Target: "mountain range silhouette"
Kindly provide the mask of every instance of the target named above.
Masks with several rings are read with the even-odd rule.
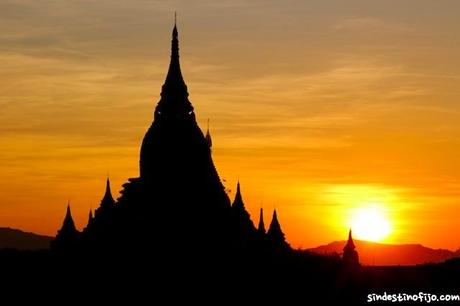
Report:
[[[418,244],[387,244],[353,239],[360,257],[360,262],[364,265],[389,266],[406,265],[419,265],[429,263],[440,263],[453,258],[460,257],[460,250],[453,251],[445,249],[434,249]],[[328,244],[308,249],[310,251],[319,254],[328,255],[341,254],[346,241],[336,241]]]
[[[0,249],[6,249],[29,250],[44,250],[49,249],[50,243],[54,238],[49,236],[41,235],[30,232],[25,232],[21,230],[9,228],[0,227]]]

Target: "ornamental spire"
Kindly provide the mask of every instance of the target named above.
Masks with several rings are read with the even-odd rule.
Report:
[[[272,246],[272,247],[282,249],[289,249],[290,247],[288,243],[286,241],[285,236],[281,228],[280,224],[278,220],[276,209],[273,212],[273,216],[268,230],[267,232],[267,236]]]
[[[257,231],[261,234],[265,234],[266,232],[264,223],[263,212],[263,208],[260,208],[259,224],[258,225]]]
[[[348,248],[353,250],[355,249],[355,245],[352,237],[352,231],[350,227],[348,238],[347,244],[346,244],[345,248]]]
[[[238,179],[237,186],[237,190],[235,196],[234,201],[232,205],[234,207],[243,207],[244,209],[244,205],[242,197],[240,187],[240,183]]]
[[[212,140],[209,129],[209,119],[208,117],[207,124],[207,129],[205,137],[206,140],[210,149],[212,148]]]
[[[111,191],[110,185],[110,181],[109,177],[107,177],[105,194],[104,195],[103,200],[102,198],[100,207],[110,206],[114,205],[115,201],[113,198]]]
[[[171,54],[170,64],[164,85],[162,86],[161,99],[157,107],[155,114],[156,116],[163,115],[166,117],[173,117],[178,118],[193,114],[193,108],[188,98],[188,93],[186,85],[181,72],[179,56],[179,44],[176,17],[176,13],[175,15],[174,26],[172,31]]]

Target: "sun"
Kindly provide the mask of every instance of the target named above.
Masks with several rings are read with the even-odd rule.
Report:
[[[391,232],[391,224],[388,218],[384,208],[380,205],[369,205],[354,209],[351,213],[350,220],[350,226],[353,232],[353,235],[356,239],[377,242],[382,242],[388,237]]]

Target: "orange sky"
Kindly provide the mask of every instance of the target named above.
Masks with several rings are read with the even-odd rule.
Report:
[[[451,234],[460,231],[460,57],[460,2],[444,0],[368,1],[317,0],[313,1],[184,1],[100,0],[56,1],[8,0],[0,4],[0,47],[0,225],[53,235],[62,222],[66,203],[70,198],[77,226],[84,227],[90,207],[96,208],[102,196],[106,174],[110,174],[113,190],[118,191],[127,178],[137,176],[139,145],[150,122],[168,66],[172,12],[178,10],[182,68],[200,125],[205,129],[207,117],[211,119],[214,161],[227,187],[233,189],[239,176],[246,205],[252,216],[256,217],[260,206],[268,211],[275,207],[288,239],[294,247],[309,247],[346,237],[350,212],[366,205],[380,205],[385,211],[394,228],[387,242],[419,242],[431,247],[460,248],[460,237]]]

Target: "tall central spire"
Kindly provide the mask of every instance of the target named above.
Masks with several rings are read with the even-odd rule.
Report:
[[[174,85],[182,85],[186,90],[186,86],[181,73],[179,57],[180,57],[179,52],[179,48],[178,33],[176,21],[175,21],[172,33],[171,50],[171,58],[168,72],[165,83],[163,86],[163,90],[169,86]]]
[[[161,99],[157,107],[155,114],[156,116],[160,115],[178,117],[182,117],[188,115],[192,115],[193,111],[193,107],[188,99],[188,93],[186,85],[181,72],[179,56],[179,45],[177,25],[175,16],[174,26],[172,31],[171,54],[170,64],[164,85],[162,86]]]

